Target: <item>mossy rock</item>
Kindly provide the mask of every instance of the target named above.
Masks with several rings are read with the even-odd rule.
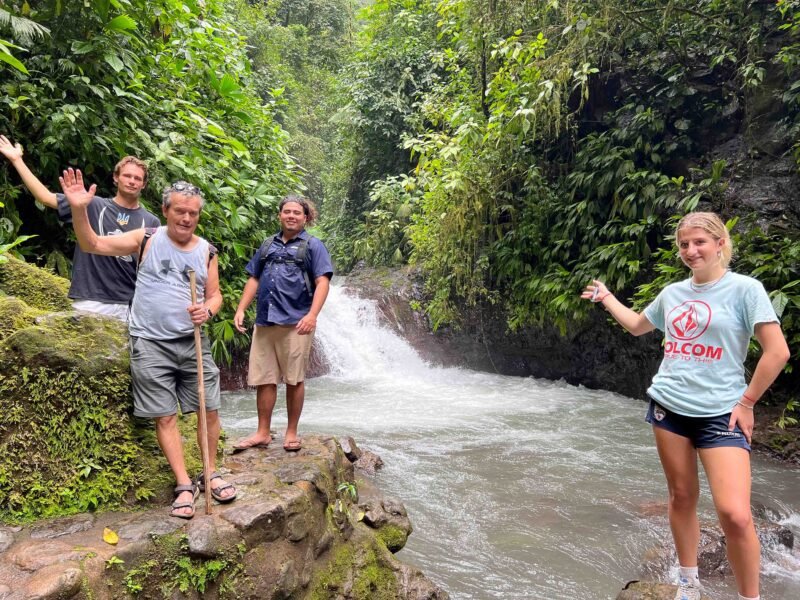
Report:
[[[37,287],[33,282],[55,277],[44,271],[12,259],[1,266],[3,291],[13,291],[17,297],[0,296],[0,472],[0,522],[19,522],[92,510],[130,506],[150,498],[164,503],[173,484],[172,474],[156,442],[152,422],[132,418],[127,330],[123,323],[105,317],[69,312],[45,312],[69,308],[65,285],[53,283]],[[194,442],[195,418],[181,420],[189,469],[199,469],[199,453]],[[24,281],[8,280],[10,272]],[[32,298],[36,305],[30,306],[23,298]]]
[[[398,584],[391,565],[392,559],[388,551],[371,536],[355,534],[348,542],[340,544],[333,549],[329,562],[325,568],[317,570],[309,587],[308,600],[323,600],[331,598],[346,597],[355,600],[396,600],[398,596]]]
[[[4,338],[0,350],[0,368],[8,368],[14,365],[34,369],[41,366],[52,370],[77,371],[88,377],[99,375],[109,370],[127,372],[129,368],[129,355],[127,349],[128,334],[125,324],[115,319],[79,313],[54,313],[38,316],[30,322],[31,311],[22,310],[17,321],[23,326]],[[0,307],[9,303],[10,299],[0,299]]]
[[[0,295],[0,342],[16,331],[34,324],[36,318],[44,313],[40,310],[32,308],[19,298],[11,296],[4,296]]]
[[[50,272],[9,256],[7,261],[0,263],[0,294],[17,297],[31,307],[46,311],[55,311],[70,310],[71,302],[67,295],[69,287],[69,281]]]

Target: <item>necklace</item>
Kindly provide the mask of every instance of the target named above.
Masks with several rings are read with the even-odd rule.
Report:
[[[717,285],[725,276],[728,272],[727,268],[720,277],[713,281],[704,283],[702,284],[698,284],[693,281],[693,278],[688,281],[692,290],[697,293],[703,293],[708,291]]]

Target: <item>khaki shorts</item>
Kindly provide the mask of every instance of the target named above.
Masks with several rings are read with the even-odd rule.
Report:
[[[309,359],[314,333],[303,335],[298,334],[294,325],[272,325],[270,326],[255,326],[253,334],[249,360],[248,385],[256,386],[281,383],[281,379],[289,385],[295,385],[304,381],[306,369]]]

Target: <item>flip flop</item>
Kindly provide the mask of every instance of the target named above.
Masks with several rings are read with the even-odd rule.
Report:
[[[237,453],[253,448],[267,449],[272,441],[267,442],[256,442],[245,440],[243,440],[238,442],[232,446],[232,453]]]
[[[302,444],[300,440],[294,440],[283,443],[283,449],[288,452],[296,452],[302,450]]]
[[[172,502],[170,516],[186,519],[192,519],[195,513],[195,502],[198,497],[200,492],[197,486],[193,483],[189,484],[182,484],[176,485],[173,491],[175,501]],[[193,497],[191,502],[177,502],[177,497],[184,492],[192,492]],[[191,512],[187,513],[180,513],[175,511],[185,508],[191,508]]]
[[[210,491],[212,498],[221,503],[227,503],[233,501],[237,495],[236,487],[232,484],[224,481],[224,484],[214,488],[213,486]],[[202,471],[195,479],[199,492],[205,492],[204,475]],[[210,476],[209,481],[216,479],[222,480],[222,476],[218,472],[214,471]],[[220,492],[227,489],[233,489],[234,493],[229,496],[222,496]]]

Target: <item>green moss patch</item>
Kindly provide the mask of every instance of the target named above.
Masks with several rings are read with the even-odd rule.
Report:
[[[392,552],[397,552],[405,546],[408,537],[407,532],[399,527],[391,525],[386,525],[377,531],[377,538]]]
[[[119,560],[108,566],[109,575],[107,583],[113,592],[113,597],[126,597],[158,600],[175,597],[177,593],[184,594],[198,593],[202,595],[207,594],[222,598],[237,598],[235,591],[236,584],[243,572],[241,560],[244,552],[244,546],[239,547],[220,557],[211,559],[198,559],[189,557],[186,536],[180,532],[156,538],[152,549],[129,567]]]
[[[0,292],[9,296],[15,296],[22,300],[31,307],[47,311],[53,311],[70,310],[71,302],[67,296],[70,282],[49,272],[12,257],[7,261],[0,264]]]
[[[338,546],[332,551],[330,560],[325,568],[317,570],[310,587],[308,598],[312,600],[325,600],[344,595],[344,590],[352,583],[350,597],[356,600],[395,600],[398,596],[397,582],[392,570],[381,558],[383,551],[372,537],[367,537],[359,541],[355,535],[349,541]]]
[[[2,290],[26,291],[16,297],[0,296],[0,471],[0,521],[14,523],[93,510],[131,506],[151,498],[159,502],[169,500],[173,476],[157,444],[152,422],[132,419],[127,331],[124,324],[111,319],[67,313],[46,313],[45,308],[68,308],[64,285],[54,283],[36,287],[36,280],[47,281],[53,275],[21,262],[12,260],[2,265]],[[200,470],[199,452],[194,441],[195,418],[182,421],[189,468]],[[39,308],[28,305],[22,296],[32,297]],[[9,264],[21,280],[9,279]]]

